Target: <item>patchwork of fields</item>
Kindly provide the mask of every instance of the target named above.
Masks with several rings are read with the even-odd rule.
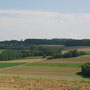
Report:
[[[62,83],[55,80],[61,80],[73,81],[77,81],[79,84],[81,80],[82,82],[83,80],[87,82],[87,85],[88,86],[86,87],[84,86],[85,89],[84,89],[82,88],[82,90],[89,90],[90,89],[88,87],[89,87],[90,85],[88,82],[90,82],[90,79],[88,78],[84,78],[86,77],[81,76],[81,64],[82,66],[85,62],[86,63],[90,62],[90,55],[84,55],[86,56],[82,56],[74,58],[64,58],[48,60],[44,59],[41,57],[31,57],[30,59],[30,57],[22,59],[7,61],[0,61],[0,77],[9,77],[24,78],[32,78],[34,79],[31,82],[36,85],[37,88],[37,82],[40,82],[41,85],[41,81],[43,84],[42,80],[38,81],[33,78],[38,78],[38,79],[43,78],[50,79],[50,80],[54,80],[56,81],[54,82],[60,83]],[[85,50],[85,47],[80,47],[82,48],[78,48],[78,50],[83,51],[83,50],[88,51],[89,51],[89,47],[88,46]],[[15,80],[12,78],[11,82],[13,83],[14,82],[15,84],[17,88],[18,86],[15,82],[16,82],[16,78]],[[26,84],[23,82],[28,80],[26,79],[21,79],[19,81],[21,80],[20,84],[21,83]],[[73,87],[70,86],[69,88],[68,84],[69,83],[65,84],[67,87],[69,89],[75,87],[75,85],[73,85]],[[75,90],[79,90],[81,89],[77,89],[78,87],[81,88],[81,87],[82,86],[79,86],[83,84],[80,84]],[[51,87],[54,88],[54,89],[51,90],[58,90],[60,89],[58,88]],[[13,90],[19,90],[14,88],[13,88]],[[51,86],[53,81],[50,81],[51,84]],[[50,82],[47,80],[45,80],[46,82]],[[63,88],[59,90],[65,90]],[[35,88],[35,86],[31,86],[34,88]],[[25,90],[29,90],[27,89],[22,89]],[[8,82],[4,82],[2,83],[6,83]],[[7,89],[7,90],[11,90],[9,89],[11,88]],[[2,89],[4,86],[3,84]],[[67,82],[62,82],[65,83]],[[0,86],[1,88],[1,84]],[[19,89],[20,90],[20,86]],[[73,90],[75,89],[71,89]],[[45,84],[46,86],[46,83]]]
[[[46,78],[60,80],[84,80],[82,79],[86,80],[90,80],[86,78],[84,78],[77,73],[80,73],[81,71],[81,64],[82,66],[84,62],[89,62],[89,60],[90,56],[83,56],[82,58],[85,58],[82,60],[81,57],[80,57],[76,58],[72,58],[71,57],[69,62],[69,59],[70,58],[66,59],[59,59],[53,60],[37,59],[31,59],[21,60],[7,61],[8,65],[12,65],[12,67],[0,69],[0,76],[12,76],[10,77],[16,76],[20,76],[26,78],[24,77],[29,78],[33,78],[31,77],[38,78]],[[22,63],[20,62],[23,62],[22,65],[18,66],[14,66],[15,64],[17,65]],[[1,63],[4,67],[5,65],[5,61],[2,63]],[[73,61],[75,62],[70,62],[71,61]],[[76,62],[74,61],[76,60]],[[79,60],[79,64],[78,62]]]

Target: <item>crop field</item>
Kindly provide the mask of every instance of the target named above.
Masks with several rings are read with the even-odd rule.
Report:
[[[44,60],[37,63],[86,63],[90,62],[90,55],[83,55],[85,56],[81,56],[73,58],[61,58],[49,60]]]
[[[80,67],[84,64],[82,63],[33,63],[26,65],[29,66],[41,66],[44,67],[42,66],[47,67]]]
[[[81,80],[85,79],[83,78],[76,73],[81,72],[81,68],[77,67],[55,67],[51,66],[53,67],[49,66],[45,67],[47,66],[36,66],[38,65],[34,66],[36,65],[32,66],[29,65],[25,66],[27,65],[23,66],[9,68],[5,68],[0,70],[0,76],[12,76],[10,77],[18,76],[26,78],[33,78],[31,77],[36,78],[45,78],[49,79],[64,80]]]
[[[87,56],[83,56],[74,58],[67,58],[67,59],[65,58],[49,60],[44,59],[40,58],[42,59],[29,59],[31,58],[27,59],[16,60],[10,61],[1,61],[0,64],[1,67],[5,69],[0,69],[0,73],[1,77],[3,74],[4,76],[9,74],[9,77],[11,74],[11,76],[15,75],[15,76],[19,75],[23,76],[25,75],[27,76],[28,74],[28,77],[34,77],[32,76],[39,78],[43,76],[47,78],[47,77],[52,78],[52,77],[60,80],[61,79],[65,79],[70,80],[70,77],[72,81],[74,78],[74,81],[77,77],[81,77],[81,79],[85,79],[83,78],[79,75],[76,73],[81,72],[81,70],[80,66],[84,64],[82,63],[85,63],[90,62],[90,57],[89,55],[85,55]],[[6,67],[10,67],[11,64],[12,67],[11,68],[8,68]],[[25,63],[28,65],[23,65],[23,63]],[[21,65],[19,66],[19,63]],[[18,65],[18,66],[16,66],[15,65]],[[15,66],[15,67],[14,68],[13,66]],[[65,77],[63,78],[60,77]]]
[[[70,46],[68,47],[63,47],[63,53],[68,51],[73,50],[84,51],[88,51],[90,54],[90,46]]]
[[[61,48],[65,50],[66,51],[71,50],[75,50],[76,49],[80,51],[90,51],[90,46],[67,46],[69,47],[62,45],[38,45],[41,46],[48,47],[57,48]]]
[[[76,81],[74,82],[60,81],[53,80],[41,79],[30,79],[16,78],[7,78],[3,77],[5,78],[0,78],[0,89],[3,90],[90,90],[90,83],[89,82],[79,81],[81,82]]]
[[[48,62],[48,60],[46,60],[40,59],[42,60],[37,60],[32,63],[32,61],[28,60],[29,62],[27,62],[25,66],[25,64],[22,65],[9,68],[6,67],[6,68],[3,67],[3,69],[0,69],[0,76],[13,76],[11,77],[16,76],[20,76],[26,78],[26,77],[33,78],[31,77],[38,78],[42,78],[40,77],[45,78],[60,80],[80,80],[87,79],[77,74],[81,72],[81,68],[80,68],[83,63],[40,63],[43,62]],[[13,63],[15,62],[11,63],[11,65],[15,64],[17,62]],[[2,65],[4,66],[6,64]],[[18,61],[17,59],[16,61]]]
[[[58,48],[63,48],[65,46],[63,45],[38,45],[41,46],[47,47]]]

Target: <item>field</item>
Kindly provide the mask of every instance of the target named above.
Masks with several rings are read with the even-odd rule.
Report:
[[[0,78],[0,90],[90,90],[90,84],[82,81],[80,82],[76,81],[74,82],[60,81],[53,80],[39,79],[41,80],[37,79],[29,79],[15,78],[7,78],[3,77],[5,78]]]
[[[9,67],[22,65],[26,63],[0,63],[0,68],[5,68]]]
[[[21,59],[6,61],[0,61],[0,89],[3,90],[90,90],[90,78],[84,77],[81,74],[81,64],[82,66],[85,62],[86,63],[90,62],[90,55],[86,55],[82,56],[74,58],[66,58],[54,59],[50,60],[44,59],[41,57],[29,57]],[[89,53],[89,49],[90,47],[78,47],[78,50],[87,52],[88,53]],[[69,50],[75,49],[76,47],[71,48],[72,49],[64,49],[68,51]],[[69,48],[71,47],[67,47]]]
[[[25,66],[41,66],[44,67],[42,66],[47,67],[80,67],[84,64],[82,63],[32,63]]]
[[[73,58],[63,58],[57,59],[47,60],[41,61],[38,63],[86,63],[90,62],[90,55],[83,55],[85,56],[81,56]]]
[[[90,80],[86,78],[84,78],[78,74],[79,72],[80,74],[81,70],[80,66],[84,64],[82,63],[90,62],[90,56],[88,55],[89,56],[84,56],[75,58],[61,59],[48,60],[44,59],[40,58],[42,59],[28,59],[8,61],[3,61],[4,64],[5,62],[13,64],[14,63],[22,63],[20,62],[27,63],[19,66],[18,66],[7,68],[0,69],[0,76],[9,76],[13,77],[14,76],[18,76],[26,78],[33,78],[31,77],[38,78],[46,78],[60,80]]]
[[[89,52],[90,55],[90,46],[73,46],[65,47],[64,45],[63,49],[63,53],[71,50],[75,50],[75,49],[79,51],[84,51]]]
[[[6,49],[0,49],[0,53],[1,53]]]

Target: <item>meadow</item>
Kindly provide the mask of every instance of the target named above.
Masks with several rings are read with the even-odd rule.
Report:
[[[26,63],[0,63],[0,69],[3,68],[11,67],[16,66],[17,66],[25,64]]]
[[[40,66],[45,67],[80,67],[84,64],[82,63],[33,63],[26,65],[29,66],[39,66],[42,67]]]
[[[4,49],[0,49],[0,53],[1,53],[6,50]]]

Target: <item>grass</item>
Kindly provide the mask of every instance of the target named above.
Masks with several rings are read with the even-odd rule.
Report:
[[[9,67],[21,65],[26,63],[0,63],[0,68],[4,68]]]
[[[80,90],[80,87],[72,87],[71,90]]]
[[[80,63],[31,63],[26,66],[40,66],[53,67],[80,67],[84,64]]]
[[[0,49],[0,53],[1,53],[6,50],[4,49]]]
[[[90,51],[83,51],[88,55],[90,55]]]
[[[25,57],[24,59],[42,59],[44,57],[42,56],[33,56],[29,57]]]
[[[42,59],[44,57],[42,56],[30,56],[32,57],[27,57],[15,59],[13,60],[20,60],[31,59]]]

